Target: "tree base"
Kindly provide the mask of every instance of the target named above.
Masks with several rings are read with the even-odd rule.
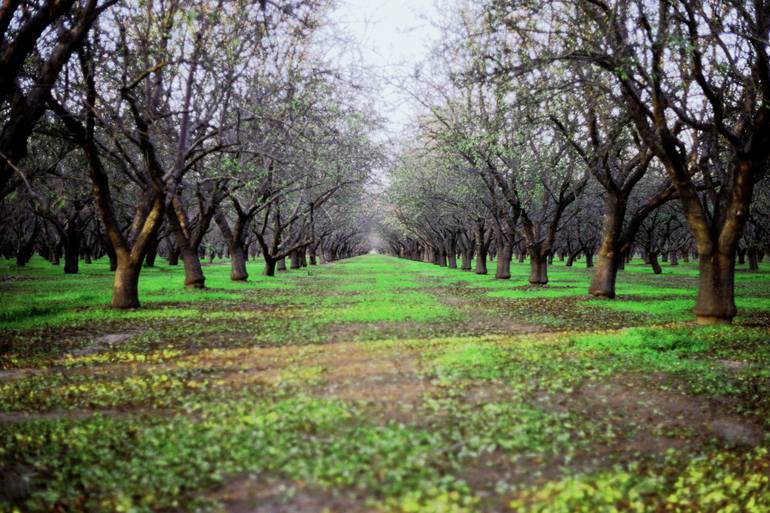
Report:
[[[615,299],[616,295],[614,291],[598,290],[589,290],[589,294],[594,297],[601,299]]]
[[[696,314],[696,323],[700,325],[706,325],[704,326],[713,325],[724,325],[731,324],[733,319],[732,317],[701,316]]]

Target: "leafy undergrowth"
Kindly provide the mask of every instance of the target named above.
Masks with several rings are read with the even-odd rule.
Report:
[[[665,268],[664,276],[654,276],[641,263],[625,266],[614,301],[591,300],[586,292],[591,270],[554,264],[547,287],[527,286],[528,265],[513,263],[510,281],[372,254],[347,261],[263,277],[256,263],[249,263],[250,281],[230,283],[227,263],[205,266],[208,290],[183,290],[181,269],[163,265],[142,271],[143,309],[130,313],[107,309],[111,276],[102,260],[85,266],[80,276],[65,276],[39,259],[23,270],[5,267],[0,276],[0,511],[249,511],[260,498],[232,498],[220,491],[244,481],[268,488],[286,511],[497,512],[762,512],[770,509],[770,273],[737,273],[738,320],[734,326],[701,328],[691,323],[696,269],[691,264]]]

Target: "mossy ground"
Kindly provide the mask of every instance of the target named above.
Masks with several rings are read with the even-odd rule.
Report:
[[[666,268],[659,277],[640,264],[629,265],[619,278],[618,300],[600,302],[585,295],[591,270],[553,265],[548,288],[526,287],[527,265],[514,263],[509,281],[369,254],[352,260],[263,277],[258,262],[250,263],[250,282],[230,283],[227,262],[205,266],[208,290],[183,290],[181,269],[163,265],[142,271],[142,309],[131,313],[108,310],[111,278],[104,261],[82,266],[81,275],[67,276],[39,259],[22,271],[5,264],[0,271],[0,449],[0,509],[25,511],[456,512],[492,511],[579,512],[649,511],[762,512],[770,510],[770,271],[765,263],[759,273],[737,272],[738,319],[730,327],[697,327],[691,320],[697,270],[689,264]]]

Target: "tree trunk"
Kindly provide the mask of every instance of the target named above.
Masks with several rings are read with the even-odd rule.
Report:
[[[68,231],[65,243],[65,251],[64,256],[65,260],[64,271],[65,274],[78,274],[79,268],[80,233],[75,230],[68,230]]]
[[[264,276],[275,276],[276,267],[277,261],[265,255],[264,261],[265,259],[265,263]]]
[[[147,248],[147,252],[145,256],[144,265],[145,268],[154,268],[158,249],[158,241],[156,236],[148,243]]]
[[[740,249],[740,248],[736,251],[737,253],[738,259],[737,264],[741,265],[745,264],[745,260],[746,250],[744,249]]]
[[[53,253],[51,253],[51,265],[57,265],[61,264],[61,258],[62,250],[64,246],[61,240],[53,249]]]
[[[730,323],[737,312],[734,297],[734,282],[735,252],[730,252],[729,256],[715,251],[712,255],[701,254],[699,261],[699,286],[694,313],[699,324],[713,324]]]
[[[485,245],[482,243],[477,245],[477,256],[476,263],[475,274],[484,275],[488,274],[487,265],[487,256],[486,249]]]
[[[171,247],[167,261],[168,265],[173,266],[178,265],[180,253],[179,247],[175,245]]]
[[[112,244],[109,239],[105,239],[106,241],[104,246],[104,250],[107,255],[107,257],[110,261],[110,272],[115,272],[118,268],[118,257],[115,253],[115,248],[112,247]]]
[[[290,253],[290,268],[293,269],[300,269],[301,267],[301,261],[300,254],[299,250],[296,250]]]
[[[758,251],[754,248],[748,248],[747,253],[749,264],[748,271],[754,272],[759,270],[759,264]]]
[[[28,239],[20,244],[17,250],[16,257],[16,267],[24,267],[31,259],[34,253],[34,247],[39,231],[39,223],[35,221],[33,232]]]
[[[447,267],[447,256],[446,251],[442,248],[437,251],[438,259],[438,265],[441,267]]]
[[[202,269],[198,251],[184,244],[185,247],[180,247],[181,255],[183,262],[185,274],[185,287],[198,288],[205,288],[205,278]]]
[[[248,279],[248,275],[246,265],[246,259],[245,252],[242,246],[237,244],[230,247],[231,269],[231,281],[245,281]]]
[[[496,270],[495,279],[510,279],[511,276],[510,271],[510,265],[512,257],[512,252],[513,250],[511,241],[504,240],[498,245],[498,250]]]
[[[463,249],[462,253],[462,257],[461,270],[464,271],[472,271],[473,247],[471,246]]]
[[[279,272],[283,272],[287,271],[286,262],[286,261],[285,257],[284,257],[277,260],[277,269]]]
[[[594,264],[593,265],[593,260],[594,256],[592,252],[590,251],[589,251],[585,253],[586,259],[586,268],[592,268]]]
[[[678,264],[678,256],[676,251],[672,251],[670,252],[669,261],[669,265],[672,266],[677,266]]]
[[[115,272],[112,301],[112,307],[121,309],[138,308],[140,305],[138,297],[138,287],[140,266],[134,265],[126,259],[122,259],[118,258],[118,264]]]
[[[533,251],[530,255],[530,268],[531,270],[529,278],[529,283],[533,285],[544,285],[548,283],[547,268],[547,259],[537,251]]]
[[[615,289],[617,274],[622,257],[614,251],[605,249],[603,246],[599,251],[598,256],[598,263],[588,293],[596,297],[615,298],[616,294]]]
[[[476,253],[477,257],[476,262],[476,267],[475,274],[486,275],[487,273],[487,268],[486,264],[487,256],[487,248],[484,242],[484,223],[483,219],[476,220]]]
[[[653,270],[654,274],[662,274],[662,269],[658,261],[657,256],[658,256],[657,252],[647,252],[647,256],[650,264]]]
[[[457,269],[457,264],[456,253],[453,251],[449,251],[451,252],[447,252],[448,267],[452,269]]]

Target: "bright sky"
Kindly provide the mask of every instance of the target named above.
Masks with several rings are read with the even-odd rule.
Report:
[[[438,18],[436,0],[339,0],[333,16],[334,24],[352,38],[351,45],[345,45],[346,61],[362,65],[376,74],[380,87],[377,109],[388,121],[388,132],[396,136],[409,117],[410,110],[398,85],[401,77],[410,74],[416,64],[426,57],[432,44],[439,36],[439,32],[431,23]]]

